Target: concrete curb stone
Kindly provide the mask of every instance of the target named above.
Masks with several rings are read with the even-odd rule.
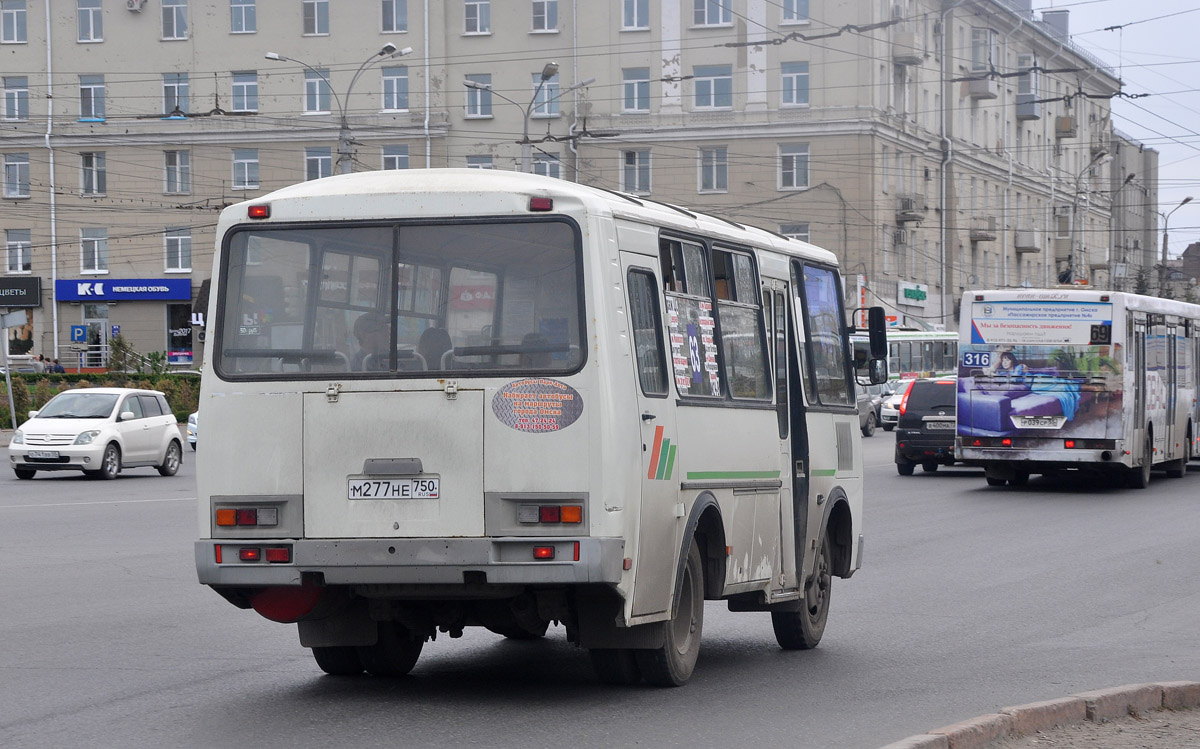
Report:
[[[1200,682],[1173,681],[1158,683],[1136,684],[1079,693],[1067,697],[1005,708],[994,714],[987,714],[888,744],[880,749],[983,749],[1002,739],[1029,735],[1035,732],[1086,722],[1102,723],[1112,719],[1166,709],[1173,710],[1200,708]]]

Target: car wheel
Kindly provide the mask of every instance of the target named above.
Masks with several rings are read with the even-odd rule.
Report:
[[[23,480],[29,480],[35,477],[36,469],[18,468],[14,468],[14,472],[17,478]]]
[[[923,471],[929,473],[933,473],[937,471],[939,467],[938,462],[934,461],[926,461],[922,463],[922,467]]]
[[[865,423],[861,428],[863,436],[868,437],[872,436],[875,431],[876,423],[874,414],[869,414]]]
[[[195,442],[190,442],[189,444],[191,449],[194,451],[197,449],[197,443]]]
[[[896,465],[898,474],[904,476],[913,476],[915,469],[915,465],[913,462],[901,459],[897,459]]]
[[[164,458],[163,463],[156,467],[160,475],[165,476],[172,476],[177,473],[182,462],[182,452],[178,442],[173,439],[168,446]]]
[[[1007,479],[995,476],[987,476],[986,479],[988,486],[1004,486],[1008,483]]]
[[[891,424],[882,424],[882,428],[887,432],[890,432],[894,430],[895,426]]]
[[[119,474],[121,470],[121,453],[119,447],[114,443],[110,443],[106,447],[101,460],[101,466],[98,470],[89,472],[85,471],[91,477],[108,480],[115,479]]]

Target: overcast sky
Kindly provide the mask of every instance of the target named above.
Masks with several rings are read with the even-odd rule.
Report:
[[[1160,152],[1160,211],[1170,211],[1191,194],[1197,199],[1172,214],[1169,224],[1169,254],[1176,258],[1189,243],[1200,241],[1200,89],[1194,81],[1200,80],[1200,2],[1192,0],[1034,0],[1035,10],[1069,9],[1072,41],[1113,66],[1124,83],[1123,92],[1128,95],[1150,94],[1143,98],[1113,100],[1113,125],[1123,133]],[[1117,25],[1120,29],[1104,30]]]

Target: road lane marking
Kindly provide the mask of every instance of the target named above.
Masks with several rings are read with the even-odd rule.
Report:
[[[99,501],[91,501],[56,503],[43,503],[23,505],[0,505],[0,509],[16,509],[50,507],[63,507],[97,505],[136,503],[170,502],[189,501],[195,501],[198,497],[183,497],[181,498],[166,498],[137,500],[133,499],[125,500]]]

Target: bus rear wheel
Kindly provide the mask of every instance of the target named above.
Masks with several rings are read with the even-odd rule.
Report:
[[[1147,430],[1144,443],[1141,465],[1132,467],[1127,475],[1129,487],[1137,489],[1143,489],[1147,487],[1150,481],[1153,456],[1153,435],[1151,431]]]
[[[327,674],[338,676],[353,676],[361,674],[364,668],[356,647],[348,646],[331,646],[329,647],[313,647],[312,652],[317,665]]]
[[[596,648],[588,651],[595,672],[602,683],[610,685],[623,686],[629,686],[637,684],[641,679],[641,674],[634,651],[629,649],[606,649]]]
[[[698,657],[703,627],[704,595],[703,563],[697,543],[693,538],[689,548],[674,617],[665,624],[665,642],[660,648],[634,651],[637,664],[646,682],[652,685],[666,687],[682,686],[691,676]]]
[[[392,677],[404,676],[410,672],[417,662],[423,646],[423,639],[415,638],[404,626],[390,622],[379,622],[378,642],[370,646],[358,646],[357,653],[365,670],[375,676]]]
[[[779,646],[786,650],[802,650],[815,648],[821,639],[826,625],[830,606],[832,552],[828,535],[821,542],[821,551],[814,574],[807,585],[801,608],[795,611],[773,611],[771,615],[773,629]]]

